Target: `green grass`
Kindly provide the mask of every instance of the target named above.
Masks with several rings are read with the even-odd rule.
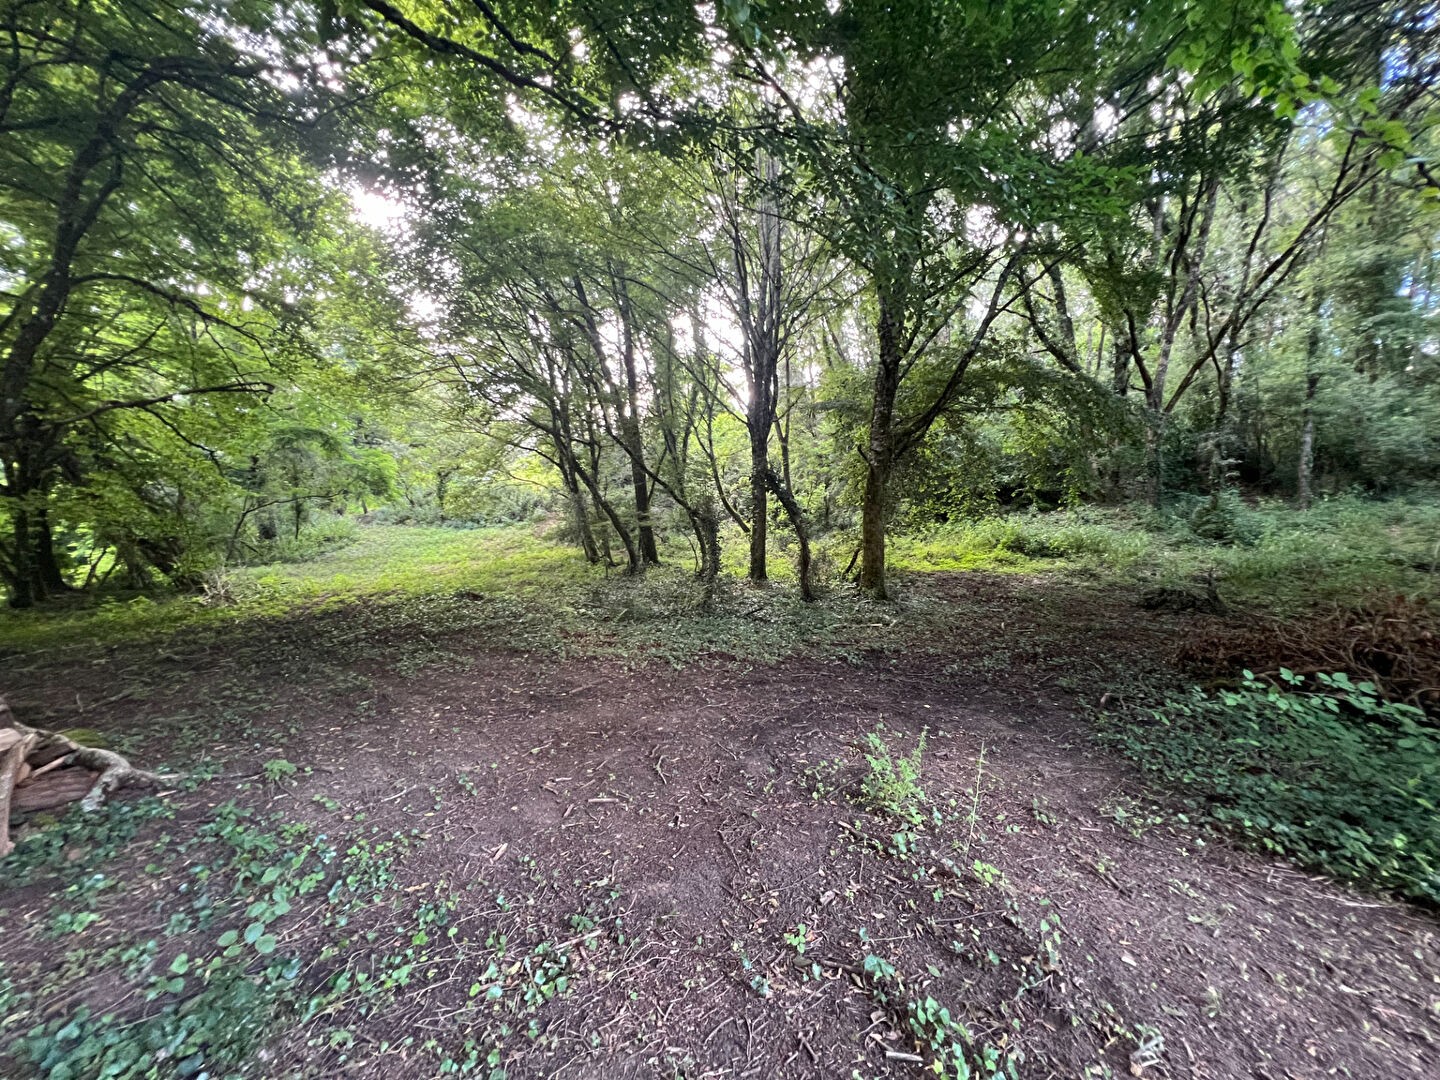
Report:
[[[1178,500],[1164,515],[1124,508],[1087,508],[1066,512],[1017,514],[943,526],[922,533],[894,538],[890,549],[895,568],[912,571],[1078,572],[1134,584],[1161,584],[1214,575],[1224,598],[1245,605],[1291,612],[1319,602],[1353,603],[1377,591],[1429,596],[1440,593],[1440,505],[1414,500],[1378,501],[1346,497],[1325,501],[1302,513],[1278,501],[1249,506],[1233,501],[1223,518],[1230,531],[1225,540],[1206,539],[1195,528],[1206,523],[1207,500]]]
[[[361,530],[355,542],[304,561],[232,569],[223,574],[223,601],[200,596],[110,597],[97,604],[64,603],[0,615],[0,648],[31,650],[96,641],[129,641],[165,636],[183,629],[226,627],[289,615],[301,610],[315,611],[360,603],[381,603],[445,595],[465,590],[523,600],[573,588],[602,576],[575,552],[539,538],[531,527],[515,526],[473,530],[372,525]]]
[[[663,565],[634,580],[618,570],[591,566],[572,548],[541,538],[530,525],[470,530],[376,525],[362,529],[356,542],[306,561],[231,569],[210,596],[110,597],[97,604],[75,602],[0,614],[0,648],[21,656],[156,640],[182,652],[190,645],[223,637],[229,648],[274,650],[282,638],[289,658],[323,656],[331,666],[375,661],[410,675],[432,664],[456,661],[456,649],[479,646],[634,659],[654,658],[678,666],[714,653],[742,662],[765,662],[816,647],[844,655],[853,647],[884,647],[923,629],[944,614],[940,606],[917,596],[879,612],[851,590],[835,589],[818,605],[800,602],[784,552],[774,560],[777,581],[758,590],[727,571],[708,610],[700,608],[701,592],[683,544],[669,544]]]
[[[395,630],[483,631],[490,644],[601,654],[653,654],[676,663],[709,650],[748,660],[774,658],[808,645],[885,644],[906,629],[913,638],[937,615],[913,590],[883,616],[845,589],[833,588],[853,539],[835,534],[816,543],[820,584],[833,586],[820,605],[803,605],[795,598],[793,556],[778,529],[771,554],[772,585],[758,590],[743,583],[746,539],[734,528],[724,534],[724,572],[712,611],[699,611],[691,554],[680,535],[671,536],[664,552],[666,565],[637,581],[585,563],[576,550],[543,538],[535,527],[518,525],[472,530],[376,525],[359,529],[356,541],[302,561],[231,569],[206,596],[110,596],[0,614],[0,649],[24,654],[54,648],[160,639],[181,632],[219,635],[298,615],[346,609],[363,622]],[[1338,497],[1302,514],[1280,503],[1226,506],[1219,522],[1231,542],[1207,539],[1196,533],[1196,521],[1211,529],[1203,500],[1180,501],[1163,515],[1128,509],[1098,508],[988,518],[890,538],[891,568],[898,572],[969,571],[1041,573],[1132,588],[1181,582],[1213,573],[1224,598],[1240,605],[1292,612],[1322,601],[1351,603],[1377,592],[1435,595],[1440,554],[1440,505]]]

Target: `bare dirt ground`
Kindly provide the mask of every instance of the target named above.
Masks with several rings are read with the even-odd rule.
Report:
[[[227,800],[323,828],[410,831],[417,839],[395,870],[394,896],[444,897],[449,938],[427,972],[369,1009],[340,1005],[276,1031],[246,1076],[437,1076],[468,1038],[510,1077],[917,1077],[961,1042],[978,1076],[986,1054],[1019,1077],[1154,1076],[1209,1080],[1440,1077],[1440,925],[1430,913],[1364,896],[1234,848],[1162,811],[1126,764],[1092,744],[1083,705],[1129,690],[1119,672],[1164,679],[1174,647],[1205,617],[1141,612],[1132,599],[998,575],[933,576],[923,587],[950,611],[949,634],[899,650],[805,655],[758,667],[712,657],[677,671],[656,661],[557,657],[444,641],[461,660],[401,676],[383,654],[344,664],[345,678],[309,679],[304,622],[248,651],[216,642],[121,650],[66,674],[48,658],[3,677],[17,715],[129,734],[142,760],[203,738],[221,775],[171,796],[176,834]],[[101,898],[95,927],[62,939],[44,929],[53,898],[41,883],[0,886],[6,976],[19,988],[39,988],[76,942],[156,922],[185,878],[147,875],[132,857],[129,884]],[[867,734],[880,725],[899,751],[929,733],[922,771],[927,820],[914,828],[859,806]],[[133,1016],[152,1007],[99,973],[31,1003],[26,1023],[64,1014],[79,1002]],[[504,968],[490,968],[500,933],[532,955],[563,956],[564,987],[527,1005]],[[390,948],[389,904],[370,910],[370,932],[329,963],[360,968]],[[309,770],[282,784],[260,778],[264,761],[280,756]],[[304,949],[304,917],[280,944]]]

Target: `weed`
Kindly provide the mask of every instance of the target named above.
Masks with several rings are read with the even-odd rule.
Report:
[[[868,751],[864,754],[869,770],[863,781],[861,790],[864,801],[872,810],[917,825],[924,820],[923,807],[927,799],[920,783],[922,757],[926,742],[926,731],[922,730],[915,747],[907,756],[895,756],[881,733],[883,727],[866,735]]]
[[[966,1080],[978,1074],[987,1078],[1001,1076],[1017,1077],[1020,1057],[1015,1051],[1003,1051],[987,1043],[979,1044],[965,1026],[953,1016],[949,1008],[929,994],[917,998],[908,993],[904,980],[890,961],[872,953],[866,955],[862,966],[872,999],[898,1020],[913,1038],[918,1049],[930,1057],[930,1069],[937,1077]]]
[[[1031,808],[1032,815],[1037,823],[1047,828],[1054,828],[1056,824],[1056,817],[1050,812],[1048,801],[1043,796],[1037,795],[1032,797]]]
[[[807,927],[804,923],[799,923],[793,931],[788,931],[783,934],[784,941],[800,955],[804,954],[811,936]]]
[[[279,785],[292,779],[299,771],[295,764],[283,758],[274,758],[265,762],[262,769],[263,776],[267,782],[273,785]]]
[[[1003,872],[997,867],[992,864],[976,859],[972,864],[972,869],[980,883],[989,889],[995,887],[1005,880]]]

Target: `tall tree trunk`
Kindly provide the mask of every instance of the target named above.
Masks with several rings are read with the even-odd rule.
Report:
[[[658,565],[660,561],[651,516],[651,491],[644,458],[644,448],[639,417],[639,382],[635,352],[634,317],[623,276],[615,275],[615,282],[621,317],[622,345],[621,356],[624,369],[626,404],[625,414],[621,419],[622,433],[630,458],[640,552],[646,565]]]
[[[53,534],[47,512],[42,509],[34,515],[35,570],[40,586],[48,593],[71,591],[71,587],[65,577],[56,554]]]
[[[10,595],[8,601],[10,607],[20,609],[32,607],[38,599],[35,587],[34,557],[33,539],[28,511],[17,505],[12,512],[12,547],[10,572],[6,575]]]
[[[1113,348],[1112,377],[1112,389],[1116,395],[1123,398],[1127,396],[1129,385],[1131,357],[1128,339],[1124,334],[1116,333]]]
[[[894,410],[902,363],[901,332],[894,299],[882,289],[877,291],[880,311],[877,326],[879,351],[877,369],[872,392],[872,409],[867,448],[864,453],[867,469],[862,508],[860,588],[865,595],[876,600],[888,600],[885,570],[886,546],[886,518],[888,510],[889,487],[894,461]]]
[[[572,518],[578,541],[587,563],[596,564],[600,561],[600,555],[586,508],[584,497],[577,487],[569,493],[568,501],[572,512]]]
[[[612,505],[604,497],[595,478],[583,466],[576,462],[575,467],[577,476],[585,485],[596,505],[605,516],[621,540],[626,550],[627,560],[626,573],[633,576],[641,574],[644,568],[641,551],[632,535]]]
[[[1317,373],[1312,372],[1307,377],[1307,386],[1303,411],[1303,422],[1297,476],[1297,492],[1299,505],[1303,509],[1308,509],[1312,501],[1312,488],[1314,457],[1314,425],[1313,402],[1320,377]]]
[[[1302,414],[1302,431],[1297,473],[1297,498],[1301,509],[1308,509],[1312,501],[1314,454],[1314,413],[1313,406],[1320,379],[1319,373],[1315,370],[1321,349],[1322,339],[1322,318],[1325,301],[1324,290],[1317,289],[1312,301],[1311,322],[1307,335],[1305,361],[1306,389]]]
[[[600,521],[600,527],[595,533],[596,541],[599,548],[601,557],[607,567],[613,567],[617,565],[610,540],[609,531],[605,528],[604,521]],[[605,517],[604,513],[600,508],[599,500],[592,496],[591,500],[594,506],[594,514],[597,520]]]
[[[877,459],[878,449],[872,437],[862,504],[861,559],[860,587],[865,595],[877,600],[888,600],[885,572],[886,542],[886,505],[888,496],[889,470],[888,463]]]
[[[624,420],[624,437],[630,461],[640,552],[645,564],[657,566],[660,562],[651,513],[651,492],[643,457],[644,452],[637,418],[632,414]]]
[[[749,559],[748,576],[751,581],[762,582],[767,580],[768,509],[766,475],[769,471],[768,452],[768,428],[758,431],[751,425],[750,432],[751,464],[750,486],[751,506],[749,537]],[[752,398],[752,413],[755,405]]]
[[[622,268],[610,266],[611,287],[618,311],[620,326],[620,365],[623,370],[624,386],[616,386],[606,366],[607,349],[582,279],[578,274],[572,276],[572,289],[583,310],[585,330],[598,369],[595,373],[597,384],[603,384],[605,397],[616,420],[612,430],[608,411],[603,424],[629,459],[634,502],[636,511],[640,570],[646,565],[658,565],[660,560],[650,513],[651,500],[639,414],[639,382],[635,350],[634,317]],[[595,478],[592,474],[585,483],[594,490]],[[632,545],[626,529],[627,552]],[[610,508],[606,506],[606,515],[610,518]]]
[[[778,161],[763,148],[756,150],[756,175],[759,181],[757,214],[759,279],[756,294],[745,298],[746,315],[741,321],[748,340],[746,348],[749,397],[746,419],[751,451],[751,516],[749,578],[757,583],[767,580],[769,440],[776,419],[778,366],[781,343],[780,305],[783,284],[781,224],[777,204]],[[737,229],[735,256],[738,270],[743,260]]]
[[[1165,416],[1162,410],[1151,409],[1146,412],[1145,452],[1143,489],[1144,499],[1149,505],[1158,510],[1163,506],[1163,432]]]

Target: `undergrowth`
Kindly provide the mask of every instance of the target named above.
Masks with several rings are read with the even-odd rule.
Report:
[[[232,801],[217,805],[199,825],[157,835],[140,828],[172,814],[163,802],[113,803],[100,815],[74,811],[22,839],[7,863],[0,904],[11,887],[47,887],[46,921],[16,927],[0,966],[0,1076],[54,1080],[149,1080],[161,1077],[269,1078],[287,1051],[315,1064],[313,1075],[338,1075],[387,1054],[419,1060],[430,1075],[471,1075],[503,1080],[507,1056],[544,1041],[545,1005],[566,994],[580,974],[573,961],[578,944],[594,951],[617,937],[616,891],[601,892],[588,913],[572,915],[568,928],[536,921],[536,913],[496,893],[484,920],[462,927],[456,914],[464,892],[490,893],[482,880],[401,885],[402,860],[427,837],[360,826],[362,811],[344,831],[260,813]],[[440,1007],[453,1022],[424,1031],[414,1025],[414,1011]],[[369,1019],[387,1036],[384,1042],[358,1041],[352,1028]],[[154,891],[157,874],[176,886]]]
[[[1090,507],[1047,513],[1017,513],[946,525],[892,540],[892,563],[903,570],[987,570],[1003,572],[1067,571],[1147,585],[1170,584],[1213,575],[1226,599],[1259,608],[1291,612],[1322,602],[1356,603],[1377,592],[1434,595],[1440,592],[1440,507],[1413,500],[1380,501],[1348,496],[1324,500],[1303,513],[1278,500],[1250,505],[1231,492],[1221,499],[1173,495],[1163,512],[1122,508]]]
[[[913,750],[907,754],[895,754],[879,730],[866,733],[867,749],[865,753],[868,771],[863,780],[861,790],[864,801],[872,810],[917,825],[924,819],[925,793],[920,783],[922,758],[926,742],[926,732],[922,731]]]
[[[1345,674],[1320,676],[1318,691],[1302,691],[1300,677],[1284,670],[1279,687],[1248,678],[1241,688],[1209,694],[1200,691],[1145,713],[1102,717],[1101,736],[1155,778],[1176,788],[1190,804],[1223,828],[1260,847],[1364,888],[1440,907],[1440,735],[1417,708],[1380,699],[1372,683],[1355,683]]]
[[[748,662],[771,661],[815,647],[843,657],[858,648],[882,648],[940,623],[944,606],[917,595],[879,609],[851,589],[830,588],[820,603],[803,603],[793,583],[776,582],[759,589],[729,576],[720,579],[708,606],[702,606],[703,588],[680,555],[636,578],[585,563],[578,553],[537,538],[531,528],[519,526],[471,530],[370,525],[356,543],[308,562],[235,569],[201,596],[112,598],[92,607],[60,606],[0,614],[0,653],[48,662],[110,646],[157,641],[179,652],[210,643],[222,643],[228,652],[286,665],[336,668],[378,661],[407,676],[429,667],[463,664],[463,653],[478,647],[635,660],[657,659],[678,667],[708,655]]]

